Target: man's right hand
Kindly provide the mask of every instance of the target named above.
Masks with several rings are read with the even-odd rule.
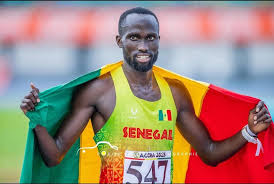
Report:
[[[35,110],[35,107],[40,101],[38,93],[39,95],[39,89],[35,87],[33,83],[30,84],[31,89],[32,89],[28,95],[26,95],[22,101],[22,102],[20,106],[21,109],[26,115],[27,111],[31,111]]]

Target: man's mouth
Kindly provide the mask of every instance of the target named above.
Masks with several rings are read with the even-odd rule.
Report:
[[[145,63],[150,61],[151,57],[148,55],[138,55],[140,56],[136,56],[136,60],[141,63]]]

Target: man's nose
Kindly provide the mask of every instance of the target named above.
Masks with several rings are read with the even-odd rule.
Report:
[[[146,45],[145,41],[141,41],[138,46],[138,50],[142,52],[147,52],[148,48],[147,43]]]

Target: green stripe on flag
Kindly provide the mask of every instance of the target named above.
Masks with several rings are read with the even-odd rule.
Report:
[[[161,110],[159,110],[159,121],[163,121],[164,117],[163,116],[163,111]]]
[[[54,136],[60,125],[63,119],[69,111],[70,104],[72,97],[73,93],[78,86],[84,83],[94,79],[101,75],[101,69],[94,71],[82,76],[70,82],[51,88],[40,93],[39,94],[40,101],[36,107],[36,111],[28,111],[26,114],[30,120],[27,144],[25,152],[24,161],[22,170],[21,174],[20,183],[78,183],[79,171],[79,154],[76,153],[80,146],[80,138],[75,142],[68,152],[64,158],[61,163],[54,167],[48,168],[43,161],[37,146],[37,142],[34,138],[34,134],[32,129],[36,127],[37,123],[47,128],[50,135]]]

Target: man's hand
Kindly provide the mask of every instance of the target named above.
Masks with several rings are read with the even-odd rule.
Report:
[[[256,106],[255,108],[251,110],[249,115],[248,122],[249,129],[255,134],[257,134],[267,129],[272,121],[270,114],[264,105],[264,102],[262,101],[260,101]]]
[[[21,105],[20,106],[21,109],[26,115],[27,111],[32,111],[36,108],[35,107],[40,101],[38,94],[39,94],[39,89],[35,87],[33,83],[30,84],[31,89],[32,89],[28,95],[26,95],[22,101]]]

